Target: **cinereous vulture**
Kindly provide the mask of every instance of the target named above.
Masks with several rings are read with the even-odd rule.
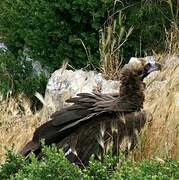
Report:
[[[126,64],[121,71],[119,79],[120,84],[119,86],[119,94],[84,93],[80,93],[66,101],[73,104],[72,105],[59,111],[51,115],[51,120],[42,125],[35,130],[32,140],[25,145],[21,152],[26,157],[32,150],[39,159],[41,156],[41,145],[40,140],[44,139],[46,145],[54,144],[63,149],[66,156],[70,161],[84,167],[88,162],[91,155],[93,154],[100,159],[110,143],[112,146],[112,150],[115,155],[120,149],[120,145],[124,137],[128,136],[131,142],[130,149],[134,148],[136,142],[136,138],[134,134],[135,129],[139,131],[144,126],[146,113],[143,109],[144,95],[145,84],[143,83],[143,79],[152,72],[155,71],[160,70],[161,67],[159,63],[156,63],[154,59],[150,58],[138,58],[138,62]]]

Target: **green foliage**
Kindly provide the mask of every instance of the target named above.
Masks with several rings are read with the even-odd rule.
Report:
[[[27,0],[21,1],[7,0],[3,0],[0,5],[1,5],[0,14],[1,12],[0,21],[0,31],[2,34],[5,43],[11,52],[17,56],[19,51],[24,49],[24,47],[31,49],[29,56],[42,62],[42,64],[47,65],[53,70],[58,67],[62,63],[64,59],[69,59],[71,64],[78,68],[86,65],[87,56],[84,48],[82,42],[85,44],[88,56],[88,60],[91,63],[97,64],[99,59],[98,44],[98,30],[103,23],[107,14],[107,10],[112,4],[112,0],[104,0],[96,1],[92,0],[88,1],[78,0],[73,1],[65,0],[50,0],[52,1],[44,0]]]
[[[43,151],[43,155],[44,155],[41,161],[39,161],[35,158],[34,154],[31,154],[30,161],[32,161],[28,164],[27,164],[20,170],[16,174],[15,179],[23,179],[25,178],[33,180],[40,179],[46,180],[47,179],[70,179],[72,180],[80,177],[82,173],[80,169],[76,166],[72,164],[65,158],[63,153],[61,150],[57,150],[57,148],[53,146],[53,147],[50,148],[44,147]]]
[[[36,159],[34,154],[31,154],[29,160],[25,160],[24,158],[19,155],[15,155],[9,154],[5,163],[1,168],[0,171],[0,179],[11,179],[9,178],[21,180],[22,179],[37,180],[44,179],[42,180],[55,179],[66,179],[71,180],[82,177],[85,177],[85,179],[89,179],[88,175],[82,173],[81,169],[68,161],[65,157],[62,151],[63,150],[58,150],[54,145],[50,148],[44,147],[43,150],[43,158],[39,161]]]
[[[142,180],[157,179],[163,180],[172,179],[178,179],[179,177],[179,161],[175,160],[166,160],[165,162],[161,162],[158,160],[144,160],[141,162],[133,162],[129,161],[123,162],[123,164],[119,167],[114,176],[114,179],[127,179],[134,180],[138,179]]]
[[[25,167],[25,163],[27,163],[23,157],[19,155],[15,155],[11,152],[13,151],[7,151],[6,156],[7,156],[6,161],[3,165],[4,166],[0,166],[0,179],[4,180],[7,179],[13,178],[13,177],[18,170],[22,168],[24,165]]]
[[[176,1],[172,0],[165,1],[161,0],[145,0],[135,1],[129,0],[123,1],[101,0],[96,1],[92,0],[87,1],[81,0],[0,0],[0,37],[7,46],[9,51],[5,56],[3,52],[0,57],[1,68],[0,91],[4,94],[10,90],[14,92],[24,92],[32,97],[34,92],[37,91],[43,94],[46,80],[43,75],[35,77],[32,75],[32,67],[30,62],[21,61],[25,49],[28,49],[28,56],[39,61],[44,67],[48,67],[51,72],[58,68],[62,64],[64,60],[68,59],[70,64],[76,68],[80,68],[90,64],[97,66],[100,64],[99,41],[101,33],[98,32],[101,30],[112,29],[110,36],[112,37],[110,44],[107,37],[108,46],[115,48],[115,58],[112,56],[112,64],[117,65],[116,61],[121,57],[127,62],[131,56],[143,56],[146,52],[149,56],[151,51],[164,50],[165,48],[164,44],[166,35],[165,31],[169,29],[172,21],[177,22],[177,18]],[[123,37],[132,26],[133,30],[130,36]],[[101,50],[104,54],[100,53],[108,59],[108,52]],[[123,18],[118,19],[120,12],[123,16]],[[102,46],[104,44],[101,38]],[[124,41],[125,43],[119,44]],[[115,69],[118,71],[118,67]]]
[[[117,157],[113,157],[110,155],[105,156],[102,162],[96,160],[92,157],[88,165],[85,169],[81,169],[77,166],[69,162],[65,157],[63,152],[54,146],[50,147],[43,147],[43,156],[41,160],[37,160],[34,154],[31,154],[29,160],[25,160],[22,156],[18,155],[14,155],[10,152],[7,153],[7,159],[5,163],[0,166],[0,179],[15,179],[20,180],[24,179],[35,180],[44,180],[53,179],[57,180],[62,179],[82,179],[89,180],[93,179],[97,180],[106,179],[112,179],[116,180],[121,179],[129,179],[133,180],[138,179],[166,179],[179,179],[179,161],[171,160],[162,161],[156,160],[146,160],[138,162],[127,160],[122,156]]]
[[[69,59],[71,65],[74,65],[76,68],[83,67],[90,62],[96,65],[99,63],[99,32],[108,16],[114,13],[117,17],[118,15],[117,11],[122,10],[126,18],[124,25],[127,29],[134,26],[134,30],[126,45],[124,47],[124,57],[127,59],[135,55],[144,54],[144,52],[151,52],[151,48],[155,50],[164,48],[165,28],[170,28],[170,21],[173,17],[170,6],[167,2],[160,0],[150,0],[132,1],[128,0],[123,3],[116,1],[116,5],[112,0],[102,0],[98,1],[92,0],[88,1],[78,0],[50,0],[21,0],[17,1],[11,0],[2,0],[0,3],[1,7],[0,12],[0,32],[6,45],[13,54],[17,57],[19,52],[25,48],[30,49],[29,54],[33,59],[38,59],[42,64],[47,66],[52,70],[59,67],[65,59]],[[110,22],[110,18],[106,21],[106,22]],[[173,7],[175,7],[175,3],[173,3]]]
[[[32,69],[32,65],[30,61],[23,60],[22,58],[16,58],[10,51],[6,51],[0,50],[0,90],[3,95],[6,95],[9,91],[13,94],[17,94],[18,93],[23,92],[27,95],[32,99],[34,100],[33,94],[37,91],[43,94],[45,89],[46,83],[46,78],[44,74],[34,75]]]
[[[123,22],[123,26],[128,30],[131,26],[134,27],[133,31],[131,35],[125,45],[123,49],[123,53],[124,59],[128,59],[132,56],[143,56],[146,54],[150,55],[151,53],[152,55],[152,50],[156,51],[160,51],[160,52],[165,50],[165,46],[166,30],[170,29],[171,22],[173,19],[173,13],[171,10],[170,5],[166,2],[168,1],[158,0],[148,0],[134,1],[128,0],[124,6],[120,5],[117,9],[122,9],[122,11],[125,15],[125,19],[127,19]],[[173,7],[176,7],[176,1],[172,1]]]
[[[109,179],[109,180],[113,177],[113,173],[116,167],[116,165],[119,159],[123,157],[115,157],[117,156],[112,157],[111,153],[105,155],[102,161],[99,161],[94,158],[94,156],[91,157],[89,164],[83,171],[83,173],[88,175],[91,179],[100,180],[104,180]]]

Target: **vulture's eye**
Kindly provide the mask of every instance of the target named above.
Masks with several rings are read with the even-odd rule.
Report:
[[[144,67],[143,71],[143,75],[142,78],[144,78],[151,73],[155,71],[161,70],[161,65],[158,63],[147,63]]]
[[[149,63],[147,63],[144,68],[145,73],[146,72],[151,68],[151,64]]]

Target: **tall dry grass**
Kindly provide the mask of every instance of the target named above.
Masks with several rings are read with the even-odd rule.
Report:
[[[23,96],[24,95],[20,95],[14,98],[10,97],[0,103],[0,163],[4,160],[6,149],[13,149],[14,152],[18,152],[29,139],[31,138],[34,131],[36,127],[40,125],[41,119],[41,112],[37,112],[36,114],[33,114],[30,109],[30,103],[28,98]]]
[[[100,39],[99,43],[100,57],[101,67],[101,71],[103,75],[106,79],[111,79],[115,80],[118,79],[121,66],[123,60],[122,53],[122,49],[124,45],[127,41],[133,30],[133,27],[130,27],[127,31],[123,24],[124,20],[124,16],[120,10],[119,13],[119,17],[115,20],[114,15],[110,17],[104,26],[100,31]]]
[[[169,56],[161,60],[161,62],[163,65],[163,69],[160,73],[156,73],[152,76],[151,76],[146,79],[147,89],[145,93],[146,95],[146,99],[144,105],[144,109],[148,112],[150,112],[152,116],[152,120],[149,122],[147,124],[143,130],[139,139],[139,144],[133,153],[133,157],[136,159],[142,159],[155,157],[162,158],[166,158],[179,159],[179,57],[175,56]]]

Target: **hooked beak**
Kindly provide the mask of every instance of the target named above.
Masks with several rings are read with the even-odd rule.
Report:
[[[157,63],[153,64],[149,64],[151,65],[147,72],[149,74],[152,72],[161,70],[161,64]]]
[[[155,71],[157,71],[161,70],[161,64],[157,63],[154,58],[153,56],[147,56],[149,57],[145,57],[147,58],[145,59],[147,64],[144,66],[143,77],[144,78],[150,74],[151,73]]]

